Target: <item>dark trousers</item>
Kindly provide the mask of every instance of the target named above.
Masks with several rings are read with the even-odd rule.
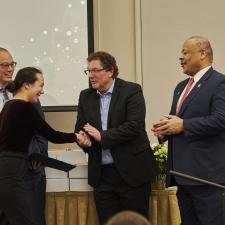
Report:
[[[34,213],[35,219],[38,223],[38,225],[46,225],[45,216],[45,211],[46,191],[46,178],[44,169],[39,170],[41,171],[35,172],[34,172],[30,170],[29,175],[27,178],[28,188],[28,192],[30,193],[30,197],[32,205],[32,209]]]
[[[10,225],[9,222],[6,217],[5,213],[2,211],[0,211],[0,225]]]
[[[26,177],[28,176],[29,164],[28,159],[27,161],[26,155],[10,153],[0,153],[0,208],[4,214],[4,220],[7,221],[9,225],[37,225],[33,213],[31,204],[31,200],[28,192],[27,187]]]
[[[151,191],[151,186],[150,182],[149,182],[137,187],[132,187],[126,184],[118,172],[114,165],[103,165],[102,168],[102,173],[100,181],[97,187],[94,188],[94,196],[100,224],[105,224],[106,221],[115,214],[124,210],[129,210],[137,212],[141,214],[147,218],[149,217],[149,199]]]
[[[179,185],[178,188],[177,194],[181,217],[182,222],[181,225],[224,225],[223,218],[223,209],[222,196],[223,190],[218,188],[206,186],[202,185],[203,186],[183,186]]]

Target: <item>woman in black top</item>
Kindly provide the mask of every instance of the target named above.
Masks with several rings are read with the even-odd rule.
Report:
[[[91,145],[90,140],[81,134],[67,133],[56,131],[47,124],[41,117],[33,106],[33,103],[37,101],[40,95],[43,94],[43,90],[44,82],[42,72],[36,68],[30,67],[19,70],[14,81],[14,88],[15,94],[12,100],[8,101],[5,105],[0,115],[0,209],[2,209],[10,225],[37,225],[31,209],[31,201],[28,196],[26,188],[26,177],[30,164],[28,160],[28,147],[33,135],[37,132],[50,141],[54,143],[69,143],[77,141],[80,144],[86,145],[87,147]]]

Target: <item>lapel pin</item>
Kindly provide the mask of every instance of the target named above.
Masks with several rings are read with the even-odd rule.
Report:
[[[198,86],[196,87],[200,88],[201,84],[202,83],[198,84]]]
[[[180,91],[178,91],[177,94],[178,96],[180,93]]]

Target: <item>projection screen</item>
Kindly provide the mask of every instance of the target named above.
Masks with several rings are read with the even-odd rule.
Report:
[[[14,75],[21,68],[29,66],[34,66],[42,69],[44,74],[45,82],[44,90],[45,94],[41,96],[40,100],[45,111],[70,111],[75,110],[78,102],[79,93],[83,89],[88,87],[88,78],[83,71],[86,67],[86,59],[89,52],[93,51],[93,4],[91,0],[66,0],[62,1],[48,0],[23,0],[17,1],[11,0],[1,1],[1,10],[0,19],[1,35],[0,46],[8,49],[12,54],[17,65]]]

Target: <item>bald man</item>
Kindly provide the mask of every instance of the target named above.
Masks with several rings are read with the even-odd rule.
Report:
[[[175,88],[171,110],[169,115],[164,119],[158,122],[153,125],[153,131],[156,136],[161,139],[168,139],[169,150],[168,161],[168,169],[173,170],[193,176],[221,184],[225,184],[225,76],[212,68],[213,56],[213,52],[210,43],[207,38],[200,36],[194,36],[187,39],[184,43],[181,52],[180,63],[184,73],[190,77],[179,83]],[[177,194],[181,215],[182,225],[223,225],[222,196],[222,190],[218,188],[213,187],[181,178],[167,175],[167,186],[178,186]]]
[[[12,79],[13,74],[16,64],[16,63],[13,59],[12,55],[9,52],[9,51],[4,48],[0,47],[0,113],[5,103],[11,96],[11,94],[5,89],[8,84]]]

